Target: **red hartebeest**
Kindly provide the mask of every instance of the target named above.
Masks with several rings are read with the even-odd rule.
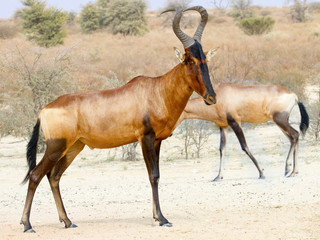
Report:
[[[32,201],[37,187],[43,177],[47,175],[56,204],[60,220],[64,222],[66,228],[75,227],[67,216],[61,197],[59,187],[59,182],[63,173],[86,145],[92,148],[111,148],[139,141],[142,149],[152,189],[153,201],[153,217],[160,225],[171,226],[170,222],[161,213],[158,194],[159,170],[159,157],[161,141],[167,138],[172,132],[177,121],[193,91],[199,93],[208,105],[215,103],[215,93],[211,84],[207,64],[207,60],[201,45],[201,36],[208,19],[207,11],[203,7],[197,6],[185,10],[197,10],[201,15],[201,21],[195,33],[193,38],[183,33],[179,26],[183,12],[181,8],[164,11],[176,11],[173,21],[173,31],[182,43],[185,49],[184,61],[164,75],[155,78],[142,76],[138,76],[120,88],[109,90],[78,94],[72,94],[64,95],[45,106],[41,111],[27,147],[27,158],[29,169],[25,181],[29,180],[27,196],[21,222],[24,226],[24,232],[34,232],[29,220]],[[40,124],[45,138],[47,148],[41,161],[36,165],[36,150]]]
[[[283,87],[274,85],[240,85],[228,83],[224,83],[216,87],[215,91],[217,98],[217,102],[215,105],[207,106],[201,102],[199,98],[193,99],[188,102],[176,125],[177,127],[184,119],[198,119],[212,121],[220,128],[220,164],[218,176],[213,181],[222,179],[222,165],[225,153],[226,138],[227,130],[229,126],[233,129],[240,143],[242,149],[250,158],[258,169],[260,178],[264,178],[263,172],[256,160],[249,150],[241,126],[241,122],[256,123],[264,123],[270,120],[276,124],[290,141],[291,145],[286,161],[285,175],[289,174],[289,158],[293,152],[293,170],[289,176],[293,176],[298,173],[297,164],[297,151],[299,134],[295,129],[291,127],[288,121],[293,106],[298,103],[301,116],[300,130],[304,136],[309,124],[309,118],[304,106],[298,99],[294,93]]]

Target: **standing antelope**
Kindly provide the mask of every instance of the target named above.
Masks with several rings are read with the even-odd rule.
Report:
[[[218,176],[213,181],[222,179],[222,166],[225,152],[227,128],[230,126],[236,134],[242,149],[250,158],[258,169],[260,178],[264,178],[263,172],[259,166],[257,161],[249,150],[241,126],[241,122],[256,123],[264,123],[270,120],[276,124],[290,141],[291,145],[286,161],[285,172],[286,176],[289,172],[289,158],[293,152],[293,169],[289,177],[293,176],[298,173],[297,164],[297,153],[299,133],[295,129],[291,127],[288,121],[291,111],[295,104],[298,104],[301,116],[300,130],[304,136],[309,124],[309,117],[303,104],[299,102],[296,94],[283,87],[274,85],[239,85],[228,83],[222,83],[215,90],[217,98],[217,102],[215,105],[207,106],[201,102],[200,98],[193,99],[188,102],[176,125],[177,127],[184,119],[198,119],[212,121],[220,128],[220,164]]]
[[[92,148],[111,148],[139,141],[142,149],[152,189],[153,201],[153,217],[160,225],[171,226],[170,222],[161,213],[158,194],[159,170],[159,157],[161,141],[167,138],[172,132],[177,121],[193,91],[199,93],[208,105],[216,103],[215,94],[209,76],[206,57],[201,47],[201,36],[208,19],[207,11],[203,7],[197,6],[185,10],[197,10],[201,15],[201,22],[192,38],[181,31],[179,24],[183,13],[182,9],[170,9],[163,12],[176,11],[173,21],[173,31],[185,48],[185,60],[164,75],[155,78],[142,76],[138,76],[123,86],[116,89],[92,92],[88,93],[63,95],[43,108],[39,114],[38,119],[27,147],[27,159],[29,170],[24,182],[29,181],[27,196],[21,222],[24,226],[24,232],[34,232],[29,221],[31,207],[36,188],[44,176],[47,175],[57,208],[60,220],[64,222],[66,228],[76,227],[67,216],[61,197],[59,187],[59,182],[63,173],[86,145]],[[41,161],[36,165],[36,152],[40,123],[46,142],[46,151]]]

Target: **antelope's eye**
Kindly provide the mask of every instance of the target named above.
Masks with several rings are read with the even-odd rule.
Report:
[[[191,59],[190,64],[192,65],[196,65],[197,63],[198,62],[194,59]]]

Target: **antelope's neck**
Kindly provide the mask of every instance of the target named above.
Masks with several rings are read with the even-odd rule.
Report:
[[[191,81],[190,77],[186,74],[186,70],[182,64],[179,64],[173,69],[165,75],[165,77],[163,87],[165,90],[166,95],[165,97],[168,108],[171,108],[172,111],[179,111],[179,116],[185,107],[190,97],[194,90],[192,89],[191,85]]]
[[[165,134],[169,136],[174,129],[176,123],[187,103],[193,91],[190,84],[190,80],[185,71],[185,70],[181,63],[174,68],[166,74],[162,76],[159,82],[160,86],[160,94],[163,102],[163,106],[165,109],[165,115],[166,115],[165,119],[166,123],[165,124],[165,128],[160,135],[166,137]]]

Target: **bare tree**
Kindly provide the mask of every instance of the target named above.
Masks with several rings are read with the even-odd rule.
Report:
[[[182,7],[180,8],[184,9],[188,8],[192,1],[193,0],[167,0],[166,8],[171,8]]]
[[[315,135],[315,139],[317,140],[319,139],[320,129],[320,87],[318,90],[319,99],[318,97],[317,111],[315,119],[314,128]]]
[[[210,130],[211,123],[207,121],[201,120],[194,120],[193,133],[191,136],[193,143],[196,149],[196,157],[199,158],[200,158],[201,149],[202,150],[211,133],[211,128]]]
[[[166,3],[165,9],[168,9],[180,7],[180,8],[185,9],[189,7],[192,0],[167,0],[167,5]],[[195,18],[187,13],[182,17],[180,24],[181,28],[193,28],[196,22]],[[161,16],[164,20],[163,19],[162,26],[165,27],[171,27],[172,23],[172,20],[175,13],[173,11],[172,13],[168,13],[165,15]]]
[[[307,0],[288,0],[288,3],[293,3],[293,4],[290,8],[290,13],[291,19],[295,22],[304,22],[307,20],[307,16],[306,15],[308,7],[307,2]]]
[[[0,62],[0,67],[1,71],[5,71],[11,79],[7,83],[6,88],[12,90],[3,100],[4,107],[0,110],[1,121],[3,126],[1,126],[1,135],[11,134],[25,137],[29,137],[38,114],[44,106],[62,94],[75,91],[74,84],[70,84],[70,77],[69,73],[71,66],[69,53],[73,47],[59,51],[56,56],[52,57],[47,55],[42,48],[22,49],[16,45],[14,50],[10,50],[2,55]],[[44,144],[40,144],[39,150],[43,149]]]
[[[253,16],[252,15],[252,9],[251,11],[252,0],[232,0],[231,4],[232,12],[232,16],[236,19],[241,19],[245,18]]]
[[[133,143],[126,145],[121,146],[122,154],[122,160],[125,161],[136,161],[137,159],[136,148],[138,144],[138,142],[134,142],[136,143]]]
[[[314,84],[315,90],[314,90],[318,97],[318,98],[310,104],[311,112],[310,110],[311,115],[310,124],[310,129],[315,138],[316,141],[320,139],[320,83],[319,81],[318,86]]]
[[[177,129],[177,131],[179,138],[183,140],[183,144],[182,151],[180,152],[184,153],[185,159],[188,159],[189,157],[190,147],[192,146],[193,128],[194,127],[193,124],[194,120],[186,120],[182,122]]]
[[[222,11],[223,11],[229,7],[230,3],[231,0],[213,0],[212,5],[213,3],[214,7]]]
[[[217,58],[219,60],[213,60],[210,67],[211,69],[213,82],[216,84],[223,82],[228,82],[247,83],[248,80],[255,81],[257,77],[256,74],[256,70],[261,66],[267,62],[267,57],[259,52],[260,51],[253,50],[246,46],[244,51],[238,52],[240,51],[231,51],[221,52]],[[225,64],[221,64],[222,61]]]
[[[183,121],[178,128],[177,131],[179,138],[183,140],[183,144],[182,151],[185,157],[185,159],[189,159],[190,155],[193,156],[195,155],[198,158],[200,158],[201,152],[212,131],[211,129],[212,123],[208,122],[208,121],[192,119],[188,119],[188,120]]]

